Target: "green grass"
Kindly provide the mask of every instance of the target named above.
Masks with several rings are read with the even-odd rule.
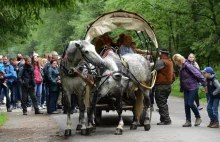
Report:
[[[172,90],[171,94],[172,96],[183,97],[183,92],[180,92],[180,82],[178,77],[176,80],[172,85]],[[205,88],[201,87],[199,89],[199,98],[201,102],[207,102],[206,97],[206,93],[205,95],[204,89]],[[214,70],[217,75],[219,81],[220,83],[220,67],[216,67],[218,68],[214,68]]]
[[[5,113],[0,113],[0,127],[3,126],[7,119],[7,117]]]

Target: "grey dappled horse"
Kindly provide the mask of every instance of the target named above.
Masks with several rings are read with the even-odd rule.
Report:
[[[85,100],[86,86],[87,84],[83,79],[76,75],[74,69],[78,69],[83,66],[85,65],[81,64],[83,60],[89,61],[93,64],[97,66],[100,66],[103,62],[101,57],[96,53],[94,45],[93,46],[90,42],[83,40],[79,40],[77,41],[70,41],[67,47],[60,66],[60,73],[62,85],[64,93],[66,100],[65,104],[67,108],[67,125],[65,131],[65,135],[71,135],[71,121],[70,117],[71,107],[71,95],[73,92],[77,95],[78,99],[79,109],[79,123],[77,126],[77,130],[81,130],[81,134],[86,134],[86,129],[85,108],[86,110]],[[84,76],[88,76],[88,72],[83,72]],[[92,124],[88,124],[88,127],[92,127]],[[92,85],[88,85],[90,90]]]
[[[105,66],[100,72],[102,77],[99,84],[97,90],[96,94],[93,95],[92,105],[90,105],[90,113],[89,118],[90,118],[95,108],[95,104],[103,97],[108,94],[113,95],[116,99],[117,111],[119,115],[119,123],[115,133],[119,135],[122,134],[123,128],[124,123],[122,117],[122,104],[121,104],[124,91],[127,92],[132,101],[133,107],[133,122],[130,128],[132,130],[137,129],[138,121],[137,113],[137,109],[143,109],[143,119],[144,127],[146,131],[150,130],[150,110],[149,89],[145,89],[138,85],[134,78],[135,77],[137,81],[144,84],[149,85],[151,80],[151,66],[149,61],[142,56],[138,54],[127,54],[123,56],[123,58],[128,66],[122,64],[122,62],[117,54],[111,51],[110,51],[107,56],[103,59]],[[143,97],[143,99],[138,99],[137,104],[142,104],[143,102],[145,108],[141,105],[136,109],[136,97],[134,93],[134,89],[138,87],[139,88],[137,94]],[[133,77],[129,72],[129,71],[135,76]],[[127,68],[129,68],[128,72]],[[129,76],[129,81],[128,79]],[[93,120],[88,120],[91,121]]]

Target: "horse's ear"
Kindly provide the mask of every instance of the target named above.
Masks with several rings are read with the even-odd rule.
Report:
[[[82,48],[80,43],[77,43],[76,41],[75,45],[76,47],[81,49]]]

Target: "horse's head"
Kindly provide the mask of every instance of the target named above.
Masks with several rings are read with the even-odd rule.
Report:
[[[96,47],[89,42],[90,41],[83,40],[81,41],[75,42],[75,45],[81,52],[82,57],[88,62],[91,63],[96,66],[102,66],[104,63],[103,59],[102,59],[96,51],[95,48]]]
[[[98,87],[98,92],[97,92],[100,97],[102,97],[108,94],[116,94],[120,93],[126,89],[128,85],[129,81],[129,78],[118,72],[114,72],[112,73],[108,70],[109,71],[105,71],[102,76],[101,80]]]

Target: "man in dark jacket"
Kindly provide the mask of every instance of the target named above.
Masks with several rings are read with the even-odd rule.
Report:
[[[19,73],[18,78],[19,81],[22,85],[22,101],[23,115],[27,115],[27,105],[28,93],[31,97],[31,99],[35,110],[35,114],[41,114],[43,113],[39,111],[38,105],[35,93],[35,88],[34,90],[35,84],[34,69],[32,65],[31,64],[31,59],[32,58],[29,57],[25,58],[25,63],[21,69]]]
[[[18,79],[15,79],[13,83],[14,88],[13,92],[14,92],[13,100],[14,104],[14,107],[16,107],[20,108],[21,106],[22,92],[21,88],[21,84],[20,84]],[[13,66],[15,71],[16,71],[17,75],[18,75],[20,71],[24,64],[23,63],[19,61],[14,58],[11,58],[11,62]],[[16,104],[17,102],[17,106]]]
[[[156,63],[155,69],[157,70],[157,77],[155,85],[155,98],[157,105],[159,109],[160,119],[161,122],[157,123],[157,125],[169,125],[171,124],[171,120],[169,114],[168,106],[167,104],[167,100],[170,94],[171,90],[171,85],[173,81],[173,64],[171,60],[168,55],[169,55],[169,51],[165,48],[160,50],[160,61],[159,59]]]

